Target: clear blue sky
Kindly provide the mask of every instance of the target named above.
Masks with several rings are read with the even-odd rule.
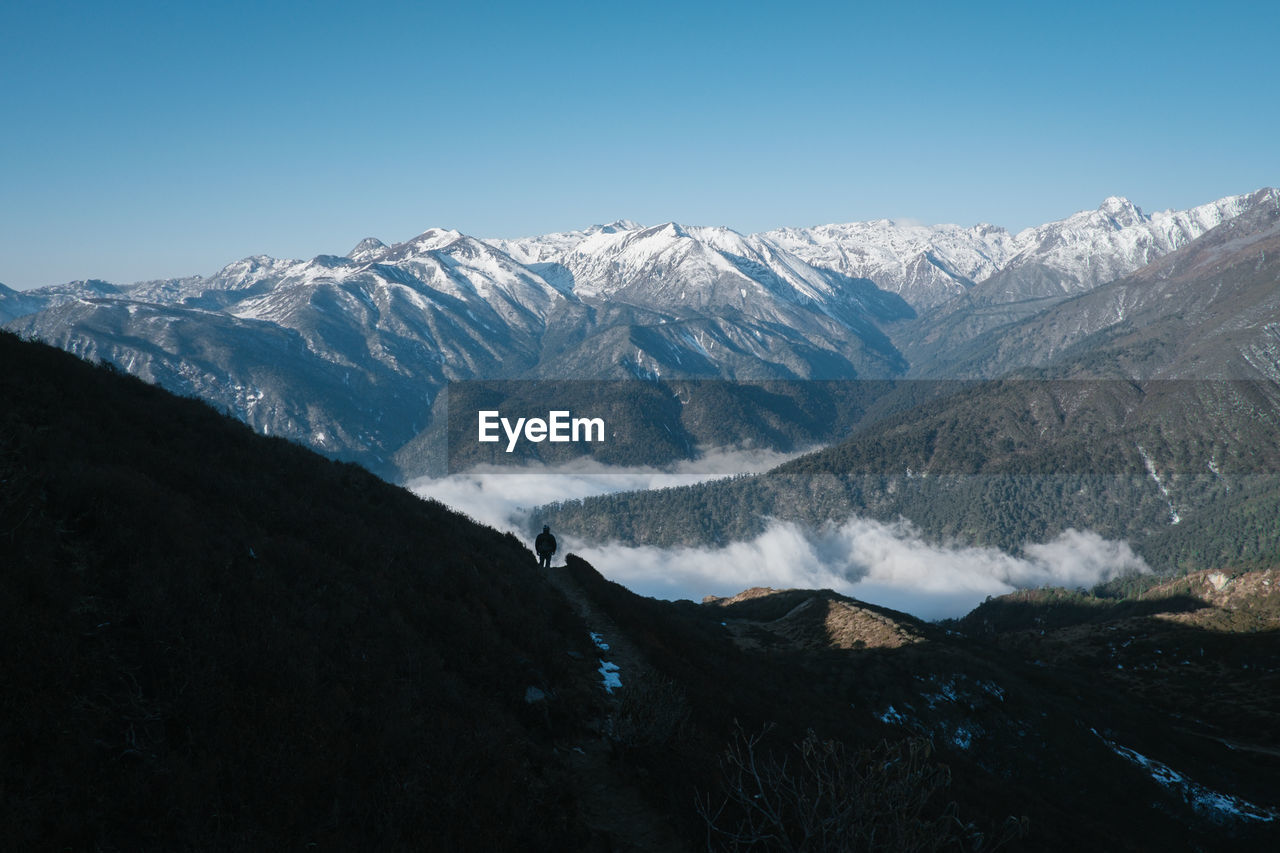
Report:
[[[48,0],[0,7],[0,281],[17,289],[93,276],[119,282],[213,272],[230,261],[258,252],[286,258],[345,252],[366,235],[400,241],[435,225],[482,236],[526,236],[622,218],[727,225],[741,231],[887,217],[970,224],[983,220],[1016,229],[1096,206],[1106,195],[1123,194],[1147,210],[1184,207],[1280,182],[1280,14],[1273,3],[812,3],[808,2],[468,3],[70,2]]]

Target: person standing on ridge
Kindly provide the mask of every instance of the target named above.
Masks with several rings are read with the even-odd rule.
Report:
[[[540,567],[547,568],[551,568],[551,558],[557,549],[557,543],[555,537],[550,533],[549,526],[544,525],[542,532],[535,538],[535,550],[539,558],[539,563]]]

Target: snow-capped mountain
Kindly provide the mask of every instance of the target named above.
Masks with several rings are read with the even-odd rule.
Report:
[[[87,281],[11,296],[10,328],[91,358],[108,360],[141,377],[229,410],[262,432],[293,437],[318,449],[384,470],[394,454],[430,425],[435,398],[449,380],[480,378],[839,378],[898,375],[906,366],[879,326],[912,313],[900,298],[831,271],[819,270],[765,241],[722,229],[616,223],[577,234],[506,244],[529,262],[524,264],[498,246],[451,230],[434,229],[392,246],[369,237],[346,255],[321,255],[309,260],[246,257],[211,276],[123,286]]]
[[[569,231],[516,239],[489,238],[484,241],[505,252],[520,263],[530,266],[542,263],[557,263],[585,241],[597,235],[642,230],[644,226],[629,220],[618,220],[604,225],[596,225],[584,230]]]
[[[936,308],[967,292],[981,304],[998,304],[1080,292],[1132,272],[1275,195],[1275,189],[1228,197],[1184,211],[1165,211],[1147,214],[1124,197],[1107,197],[1096,210],[1078,212],[1066,218],[1013,233],[986,223],[967,228],[951,225],[921,225],[888,220],[774,230],[763,235],[813,265],[872,280],[878,287],[899,294],[920,311]]]
[[[1077,294],[1021,322],[982,334],[965,347],[955,346],[947,374],[994,378],[1023,367],[1048,367],[1088,353],[1096,360],[1118,365],[1127,376],[1144,378],[1263,379],[1280,382],[1280,231],[1280,193],[1265,194],[1246,211],[1131,274]]]
[[[1278,200],[1273,189],[1182,210],[1147,215],[1124,199],[1013,235],[997,226],[924,226],[886,220],[745,235],[723,227],[664,224],[647,227],[623,220],[582,230],[511,240],[484,240],[439,227],[390,245],[370,236],[344,255],[322,255],[306,260],[246,257],[209,276],[121,285],[86,280],[24,292],[0,290],[0,319],[7,327],[92,358],[106,359],[148,380],[227,408],[262,432],[287,435],[322,450],[379,467],[427,427],[436,395],[450,379],[599,378],[843,379],[940,373],[979,336],[1130,273],[1193,241],[1216,226]]]
[[[1146,214],[1126,198],[1108,197],[1096,210],[1079,212],[1063,220],[1023,230],[1013,239],[1014,254],[980,287],[982,302],[1003,302],[1081,292],[1126,275],[1189,243],[1213,228],[1277,196],[1275,189],[1266,189],[1251,194],[1231,196],[1184,211],[1168,211]]]
[[[1269,187],[1249,194],[1232,196],[1187,210],[1147,214],[1124,198],[1107,198],[1096,210],[1077,213],[1065,219],[1021,231],[1014,237],[1014,252],[996,273],[928,311],[924,316],[898,330],[893,338],[917,369],[932,374],[946,374],[976,338],[1032,317],[1060,302],[1141,269],[1242,214],[1274,203],[1280,192]]]
[[[951,225],[919,225],[890,219],[802,228],[783,228],[765,233],[766,237],[815,266],[874,281],[878,287],[898,294],[917,309],[931,309],[999,271],[1018,250],[1017,240],[1005,229],[983,224],[967,228]]]
[[[12,319],[36,312],[44,306],[43,300],[20,291],[16,291],[0,283],[0,325]]]

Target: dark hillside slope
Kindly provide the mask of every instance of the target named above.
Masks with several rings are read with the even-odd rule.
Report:
[[[620,745],[631,773],[651,780],[650,793],[674,814],[700,792],[715,804],[737,784],[724,773],[735,722],[747,733],[762,733],[755,756],[763,762],[789,760],[791,786],[762,784],[762,797],[800,789],[799,803],[815,806],[843,784],[841,774],[810,773],[825,752],[804,733],[844,744],[849,767],[886,749],[897,759],[873,761],[886,775],[872,775],[841,795],[854,810],[901,783],[902,750],[927,744],[927,767],[945,766],[948,784],[932,788],[919,773],[894,803],[852,823],[860,827],[885,819],[879,829],[891,834],[904,801],[924,796],[927,816],[952,803],[969,829],[941,833],[917,849],[988,850],[1009,830],[1009,815],[1029,817],[1026,836],[1001,850],[1274,850],[1280,831],[1280,777],[1277,773],[1275,685],[1280,665],[1275,596],[1258,594],[1278,581],[1277,572],[1209,573],[1209,586],[1191,579],[1137,599],[1098,599],[1085,615],[1053,598],[992,600],[975,624],[933,625],[824,590],[749,590],[733,598],[671,603],[639,598],[570,555],[566,571],[642,652],[651,667],[648,684],[635,681],[616,718],[624,722],[629,707],[651,736]],[[891,843],[858,845],[844,847],[764,845],[747,849],[908,849]],[[986,625],[984,615],[1009,611],[1018,618]],[[682,727],[653,710],[679,708]],[[1070,638],[1054,629],[1069,616]],[[796,751],[803,742],[817,751]]]
[[[213,410],[49,348],[0,334],[0,712],[0,850],[232,850],[563,849],[577,845],[576,807],[547,757],[571,695],[592,702],[567,652],[590,641],[568,605],[538,578],[532,556],[519,542],[383,482],[355,465],[330,462],[285,441],[265,439]],[[531,685],[560,701],[525,703]]]

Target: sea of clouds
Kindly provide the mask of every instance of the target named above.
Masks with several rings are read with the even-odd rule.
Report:
[[[1017,557],[996,548],[930,542],[906,520],[890,523],[855,517],[817,529],[775,520],[756,538],[719,547],[662,548],[582,541],[570,531],[556,530],[561,554],[575,552],[607,577],[639,594],[667,599],[699,600],[708,595],[729,596],[751,587],[825,588],[930,620],[963,615],[987,597],[1023,588],[1045,586],[1086,587],[1125,573],[1151,571],[1126,542],[1106,540],[1094,532],[1068,529],[1048,543],[1026,543]],[[608,468],[588,459],[565,467],[477,470],[440,479],[418,479],[407,484],[415,493],[438,500],[482,522],[531,541],[543,522],[530,516],[534,508],[545,503],[611,492],[692,484],[731,473],[749,473],[772,468],[790,456],[768,452],[721,452],[698,460],[695,474],[688,467],[669,470]]]

